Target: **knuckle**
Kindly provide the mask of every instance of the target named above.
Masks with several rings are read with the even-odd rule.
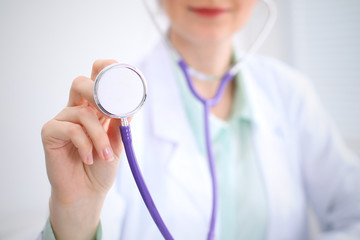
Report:
[[[99,142],[105,142],[107,141],[107,137],[105,133],[106,132],[104,132],[100,130],[99,130],[95,132],[93,137],[94,137],[95,140]]]
[[[78,90],[81,86],[86,77],[82,76],[78,76],[80,77],[75,78],[72,83],[71,89],[74,90]]]
[[[84,143],[84,151],[87,153],[92,153],[93,146],[91,142],[88,140],[87,139]]]
[[[79,134],[82,130],[82,127],[80,125],[76,124],[71,124],[68,128],[68,132],[69,136],[75,136]]]
[[[80,151],[84,153],[88,153],[92,152],[92,144],[87,137],[83,137],[83,139],[82,137],[78,143],[78,146],[77,146],[79,150]]]
[[[90,107],[84,106],[85,107],[81,107],[78,113],[80,118],[88,118],[93,117],[95,113],[94,112]]]
[[[48,133],[51,123],[52,120],[51,120],[47,122],[42,126],[41,130],[41,134],[42,138],[43,138],[48,135]]]

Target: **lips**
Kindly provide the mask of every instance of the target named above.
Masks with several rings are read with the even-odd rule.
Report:
[[[190,10],[191,11],[198,15],[202,17],[209,18],[214,18],[219,16],[227,12],[227,10],[222,8],[218,8],[202,7],[197,8],[193,7],[191,7]]]

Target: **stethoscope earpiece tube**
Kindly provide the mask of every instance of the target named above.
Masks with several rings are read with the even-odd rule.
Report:
[[[145,204],[150,214],[161,233],[166,240],[173,240],[173,238],[166,226],[159,213],[152,198],[143,178],[139,167],[136,158],[133,148],[132,143],[132,139],[130,127],[125,120],[126,124],[120,125],[120,130],[123,143],[128,161],[129,165],[135,181],[142,197]]]
[[[217,91],[214,97],[209,99],[203,98],[196,90],[192,82],[189,74],[188,67],[184,60],[181,60],[177,63],[183,72],[187,83],[189,88],[192,93],[202,104],[204,108],[204,125],[206,145],[207,154],[210,174],[212,186],[212,209],[207,240],[211,240],[214,239],[215,233],[215,228],[217,215],[218,195],[218,188],[217,183],[216,168],[213,153],[213,149],[211,139],[210,124],[209,124],[211,108],[217,104],[218,104],[222,97],[227,85],[231,82],[235,75],[230,71],[223,76]]]

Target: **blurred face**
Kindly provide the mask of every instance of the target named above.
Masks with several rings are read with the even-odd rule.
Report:
[[[216,43],[220,41],[227,40],[244,25],[246,21],[249,17],[253,9],[255,4],[259,0],[162,0],[162,4],[171,22],[171,34],[175,34],[183,39],[197,44]]]

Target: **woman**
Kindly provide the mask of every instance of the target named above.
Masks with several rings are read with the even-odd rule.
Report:
[[[219,208],[216,239],[307,239],[310,235],[307,210],[311,209],[319,221],[321,233],[319,239],[356,239],[360,237],[360,221],[359,194],[360,172],[357,160],[347,150],[325,113],[308,81],[297,72],[274,60],[260,57],[250,57],[242,70],[227,87],[220,102],[211,109],[212,116],[210,122],[218,175],[219,199]],[[124,160],[120,160],[123,150],[119,129],[120,121],[106,118],[95,106],[92,90],[95,77],[106,66],[116,61],[110,60],[99,60],[94,63],[91,78],[77,77],[72,84],[68,105],[53,119],[44,125],[42,132],[48,175],[52,188],[50,200],[50,217],[42,236],[46,239],[54,235],[58,239],[90,239],[94,237],[109,239],[162,239],[160,234],[144,206]],[[211,211],[211,193],[210,180],[204,147],[201,106],[190,93],[179,67],[173,62],[163,42],[154,51],[139,67],[147,78],[149,87],[149,97],[143,110],[134,119],[133,125],[136,151],[146,180],[161,214],[175,239],[206,239]],[[170,20],[169,39],[188,65],[200,72],[212,76],[223,76],[231,65],[233,52],[232,37],[246,23],[257,1],[252,0],[202,1],[163,0],[162,5]],[[214,95],[220,82],[220,78],[210,82],[192,77],[193,84],[202,97],[209,98]]]

